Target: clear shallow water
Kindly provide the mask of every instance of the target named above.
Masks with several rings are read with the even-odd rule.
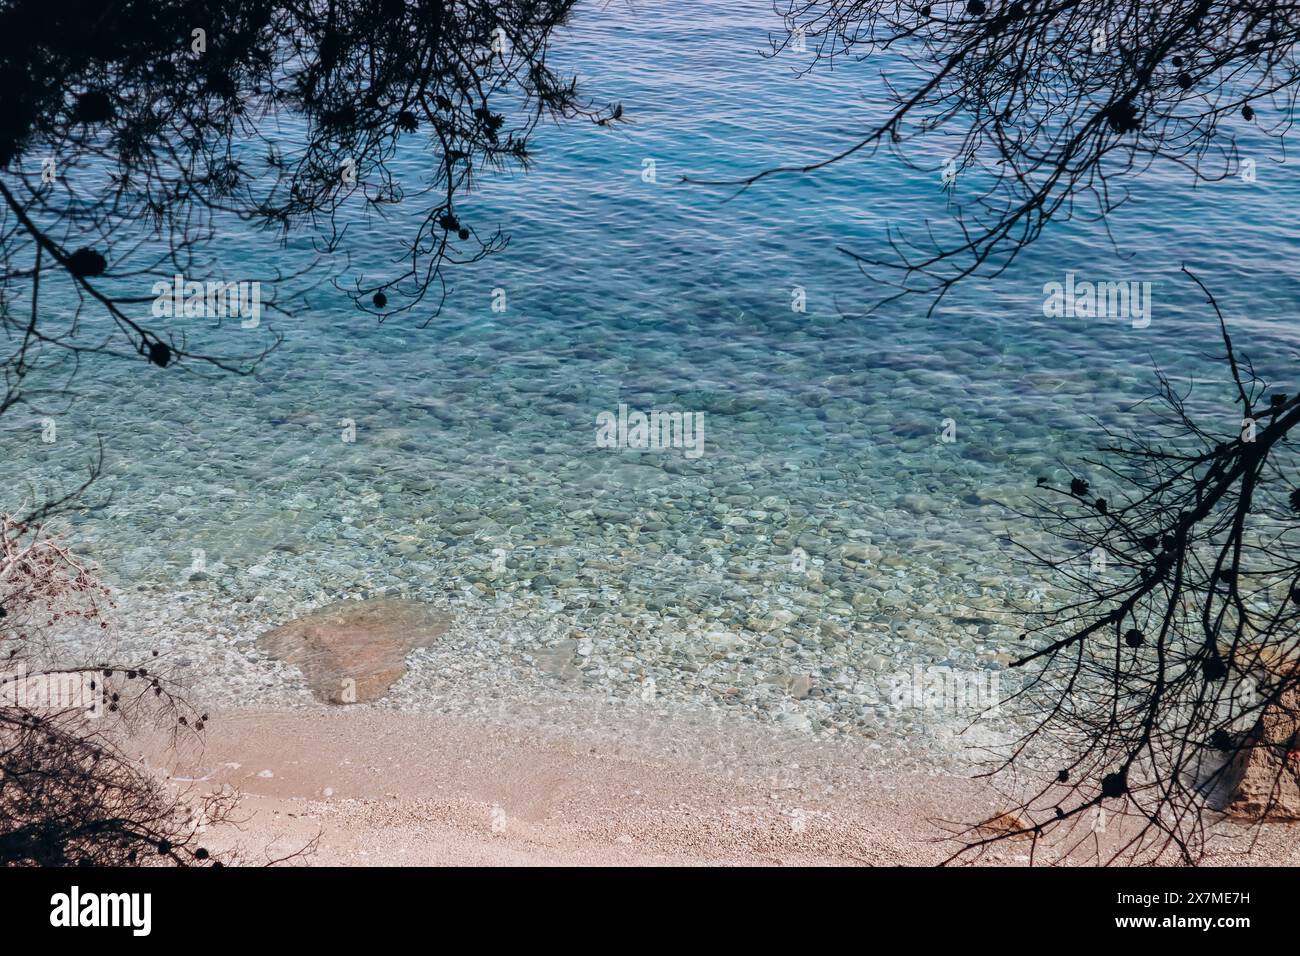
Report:
[[[446,645],[417,655],[392,704],[445,709],[557,693],[643,703],[650,677],[658,704],[727,708],[804,732],[931,741],[937,715],[890,708],[894,682],[917,666],[1001,673],[1016,630],[1005,612],[1038,584],[1018,564],[1008,536],[1031,533],[1010,512],[1041,475],[1098,443],[1093,416],[1112,427],[1141,428],[1153,361],[1174,374],[1221,382],[1215,322],[1177,267],[1185,260],[1214,291],[1261,371],[1293,389],[1300,274],[1290,210],[1298,189],[1260,146],[1260,181],[1191,189],[1180,174],[1154,172],[1135,185],[1133,203],[1114,218],[1118,253],[1101,230],[1078,224],[1056,230],[995,284],[970,282],[929,317],[926,300],[905,300],[864,318],[875,293],[835,246],[878,251],[891,222],[908,228],[946,215],[938,168],[920,173],[886,153],[806,177],[778,177],[739,195],[676,183],[682,174],[717,178],[826,155],[879,115],[876,64],[796,79],[792,60],[759,57],[771,20],[763,4],[694,4],[689,18],[670,4],[586,8],[557,46],[599,100],[622,100],[632,123],[619,129],[543,129],[531,174],[488,176],[461,218],[504,227],[512,239],[505,253],[452,272],[444,312],[375,323],[327,285],[309,293],[309,309],[274,324],[286,342],[247,380],[106,361],[82,372],[71,404],[51,403],[59,440],[42,443],[39,411],[5,416],[0,474],[10,488],[71,479],[104,441],[103,507],[73,517],[72,536],[124,591],[123,640],[181,654],[212,696],[268,706],[306,700],[293,672],[261,656],[252,643],[261,630],[315,605],[348,596],[407,593],[457,609],[459,627]],[[1087,279],[1153,281],[1152,324],[1043,318],[1043,284],[1070,270]],[[704,413],[704,455],[597,448],[596,416],[619,406]],[[302,262],[306,238],[283,249],[233,229],[217,243],[235,277]],[[383,275],[412,223],[400,216],[352,230],[352,274]],[[266,332],[184,319],[190,340],[223,351],[255,349]],[[1235,427],[1229,393],[1206,387],[1205,399],[1221,398],[1225,429]],[[807,313],[790,311],[793,286],[806,289]],[[420,181],[420,159],[411,153],[401,176]],[[655,159],[659,184],[641,181],[644,159]],[[938,441],[946,418],[956,423],[956,442]],[[507,294],[506,312],[490,309],[496,288]]]

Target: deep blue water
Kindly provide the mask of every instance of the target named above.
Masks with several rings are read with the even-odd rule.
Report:
[[[1261,372],[1294,389],[1300,259],[1291,211],[1298,191],[1275,145],[1245,140],[1260,177],[1195,188],[1182,170],[1157,169],[1132,182],[1132,201],[1111,219],[1117,249],[1098,225],[1059,223],[998,281],[970,280],[930,316],[928,299],[905,299],[867,316],[880,293],[836,247],[879,253],[890,225],[913,230],[951,215],[940,180],[941,152],[909,154],[920,171],[885,151],[810,174],[771,178],[742,193],[681,184],[680,177],[725,178],[824,156],[851,141],[881,113],[880,61],[797,77],[801,56],[761,57],[773,19],[763,2],[587,4],[556,46],[595,99],[624,103],[628,125],[544,127],[530,173],[486,174],[461,217],[488,231],[498,222],[511,238],[501,255],[451,271],[445,308],[375,323],[328,283],[308,292],[306,309],[251,330],[184,319],[191,344],[253,351],[273,325],[286,342],[247,380],[123,361],[92,364],[74,383],[75,402],[51,404],[59,440],[41,443],[38,412],[6,418],[5,478],[69,480],[103,439],[108,506],[73,517],[70,534],[116,584],[172,603],[161,623],[135,603],[137,631],[200,645],[217,640],[231,693],[270,695],[275,669],[250,646],[260,627],[328,599],[382,592],[413,594],[460,608],[473,659],[457,679],[548,681],[542,650],[573,639],[586,689],[637,697],[649,675],[665,700],[737,701],[753,715],[848,733],[877,732],[890,677],[919,664],[997,669],[1014,623],[998,613],[1039,583],[1014,564],[1008,536],[1032,533],[1009,512],[1045,470],[1089,452],[1100,438],[1093,422],[1141,430],[1154,366],[1203,382],[1204,411],[1235,427],[1212,316],[1178,266],[1185,261],[1214,292]],[[619,406],[704,413],[702,457],[597,448],[596,416]],[[1043,317],[1043,285],[1072,271],[1091,281],[1152,282],[1151,324]],[[418,210],[398,210],[387,220],[353,225],[342,280],[385,275]],[[215,243],[231,278],[304,262],[311,237],[297,236],[286,247],[231,227]],[[446,661],[433,655],[402,703],[446,699]],[[401,179],[418,184],[424,162],[413,147],[397,163]],[[822,693],[801,697],[786,692],[793,674],[812,674]],[[790,310],[794,286],[806,290],[806,313]],[[641,181],[646,158],[656,162],[657,185]],[[506,291],[506,312],[491,310],[494,288]],[[224,625],[224,607],[249,606]],[[947,418],[958,440],[939,441]]]

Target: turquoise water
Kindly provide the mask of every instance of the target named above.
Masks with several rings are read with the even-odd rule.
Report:
[[[191,344],[225,352],[257,350],[274,328],[286,339],[249,379],[99,360],[81,371],[67,400],[5,416],[2,476],[10,489],[70,483],[103,440],[105,472],[91,495],[106,503],[70,517],[69,534],[123,593],[122,640],[178,654],[212,697],[268,706],[309,700],[293,672],[259,654],[252,642],[263,629],[328,600],[409,593],[455,610],[458,626],[445,646],[421,652],[389,702],[400,707],[467,708],[492,700],[562,694],[669,707],[723,708],[802,733],[929,740],[935,716],[890,708],[891,688],[915,667],[1001,674],[1017,631],[1009,610],[1045,584],[1019,563],[1010,539],[1033,534],[1013,513],[1035,481],[1098,444],[1098,425],[1142,429],[1154,365],[1203,382],[1204,412],[1236,427],[1217,354],[1216,322],[1178,266],[1185,261],[1215,293],[1261,372],[1293,388],[1300,259],[1290,212],[1298,192],[1275,146],[1252,143],[1260,178],[1193,188],[1181,171],[1155,170],[1134,183],[1132,200],[1111,222],[1118,250],[1097,226],[1063,224],[996,282],[969,281],[930,316],[926,300],[904,300],[867,316],[878,294],[836,246],[879,252],[890,224],[909,229],[948,216],[939,155],[910,154],[920,171],[885,152],[802,177],[775,177],[741,194],[680,184],[681,175],[718,178],[820,157],[848,142],[881,112],[879,62],[797,78],[802,56],[760,57],[772,19],[763,3],[586,6],[556,47],[597,99],[624,102],[627,126],[543,128],[530,174],[488,174],[461,218],[511,235],[504,253],[451,271],[446,307],[376,324],[328,284],[308,291],[306,309],[251,330],[181,319]],[[1151,281],[1151,324],[1043,317],[1043,286],[1070,271],[1093,281]],[[703,413],[703,454],[597,447],[597,416],[619,408]],[[385,275],[412,218],[355,224],[341,281]],[[307,236],[282,249],[233,227],[215,243],[235,278],[305,261]],[[422,161],[412,152],[398,164],[401,178],[419,182]],[[42,417],[57,422],[57,440],[42,442]],[[791,311],[795,286],[805,291],[807,312]],[[654,159],[658,183],[643,182],[644,160]],[[492,311],[495,289],[505,290],[506,311]]]

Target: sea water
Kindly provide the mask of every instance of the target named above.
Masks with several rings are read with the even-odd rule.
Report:
[[[777,24],[763,2],[584,4],[554,52],[597,101],[622,101],[629,124],[543,126],[529,173],[486,173],[459,215],[482,231],[501,226],[511,239],[500,255],[449,270],[446,303],[377,323],[328,282],[311,289],[291,318],[263,307],[259,322],[166,318],[191,346],[219,354],[254,353],[278,333],[285,341],[246,378],[189,363],[162,371],[135,357],[87,360],[74,379],[3,417],[0,469],[9,505],[76,483],[103,446],[102,474],[62,527],[120,594],[116,631],[124,654],[161,648],[205,700],[271,707],[311,704],[298,672],[259,653],[254,640],[266,628],[333,600],[402,595],[443,605],[456,619],[444,643],[415,653],[387,706],[457,712],[563,698],[631,708],[717,711],[804,736],[897,741],[918,751],[935,744],[937,727],[967,723],[1013,686],[1020,608],[1050,596],[1051,578],[1024,561],[1014,542],[1056,547],[1020,516],[1039,476],[1066,483],[1103,433],[1150,428],[1155,366],[1196,387],[1195,408],[1230,434],[1237,426],[1212,312],[1179,267],[1185,261],[1218,296],[1241,347],[1284,389],[1294,390],[1300,269],[1291,209],[1297,190],[1275,146],[1246,137],[1259,174],[1194,188],[1183,171],[1158,168],[1131,182],[1133,197],[1110,226],[1061,223],[997,281],[971,279],[941,303],[908,297],[871,311],[886,291],[841,250],[882,255],[888,230],[948,221],[965,183],[944,190],[942,144],[859,156],[812,174],[775,176],[743,191],[684,184],[681,177],[723,179],[823,157],[855,140],[885,109],[879,59],[800,76],[810,54],[760,55]],[[340,284],[391,274],[420,211],[403,209],[350,227]],[[306,263],[312,246],[229,225],[214,240],[231,282]],[[1146,284],[1146,320],[1048,307],[1067,274],[1071,282]],[[669,441],[601,441],[600,430],[621,412],[680,414],[701,425],[701,454]],[[395,171],[414,185],[427,163],[405,146]]]

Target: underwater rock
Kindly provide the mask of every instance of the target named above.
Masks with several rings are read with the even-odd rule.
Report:
[[[383,599],[334,603],[262,634],[257,641],[258,648],[280,660],[299,667],[314,695],[321,701],[337,704],[368,702],[381,699],[405,672],[407,655],[416,648],[427,647],[447,631],[448,617],[431,606],[415,600]]]

